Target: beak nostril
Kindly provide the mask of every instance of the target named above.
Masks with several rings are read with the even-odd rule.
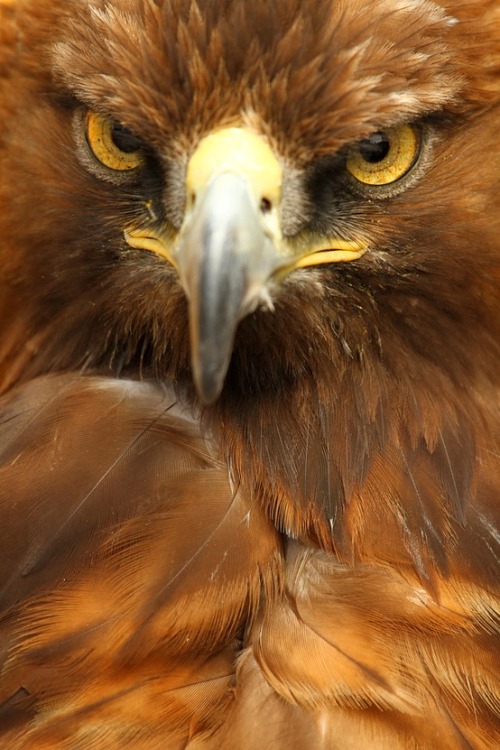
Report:
[[[272,203],[270,199],[266,197],[263,197],[260,202],[260,209],[262,213],[267,213],[271,211],[272,207]]]

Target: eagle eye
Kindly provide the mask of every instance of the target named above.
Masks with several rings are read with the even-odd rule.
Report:
[[[346,161],[346,168],[357,181],[370,186],[379,186],[388,185],[395,182],[403,177],[410,171],[417,161],[420,153],[421,141],[420,131],[413,125],[404,124],[382,131],[378,131],[353,146],[348,153]]]
[[[119,172],[128,172],[136,169],[144,163],[144,156],[141,142],[127,129],[111,117],[92,111],[88,111],[85,118],[85,134],[88,145],[95,158],[108,169]]]

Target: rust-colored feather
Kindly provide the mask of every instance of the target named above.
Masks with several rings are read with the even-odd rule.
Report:
[[[467,750],[496,750],[500,745],[500,189],[500,6],[497,0],[135,0],[0,0],[0,745],[11,750]],[[357,261],[302,267],[266,286],[265,301],[238,323],[224,386],[216,403],[202,406],[192,382],[187,298],[173,265],[125,242],[130,225],[167,227],[169,238],[182,234],[186,196],[186,166],[204,135],[234,125],[256,132],[272,150],[283,173],[278,219],[286,242],[316,236],[361,241],[366,251]],[[376,132],[409,123],[420,133],[421,153],[407,176],[388,186],[359,185],[346,171],[346,154]],[[80,128],[86,108],[113,118],[143,144],[144,177],[128,180],[97,170]]]
[[[234,657],[238,642],[256,610],[263,591],[273,592],[279,585],[280,544],[275,529],[238,488],[229,488],[227,473],[213,454],[213,444],[201,437],[193,417],[179,408],[171,391],[154,385],[69,376],[43,378],[13,392],[2,403],[2,467],[0,475],[2,562],[1,610],[2,677],[0,699],[5,714],[14,706],[26,727],[19,742],[17,722],[4,740],[12,747],[74,746],[72,736],[83,746],[134,739],[139,747],[151,747],[155,737],[184,736],[186,720],[197,731],[216,720],[210,716],[234,679]],[[64,711],[50,709],[58,703]],[[132,726],[126,727],[127,712]]]

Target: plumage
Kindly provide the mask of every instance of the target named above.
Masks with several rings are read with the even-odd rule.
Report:
[[[496,0],[309,0],[67,0],[2,0],[0,10],[0,738],[12,750],[120,748],[399,750],[493,750],[500,742],[499,630],[500,360],[500,145],[500,8]]]

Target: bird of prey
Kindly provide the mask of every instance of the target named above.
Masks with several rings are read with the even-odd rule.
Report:
[[[490,0],[0,0],[0,746],[14,750],[489,750],[500,747],[499,649],[500,340],[500,3]]]

